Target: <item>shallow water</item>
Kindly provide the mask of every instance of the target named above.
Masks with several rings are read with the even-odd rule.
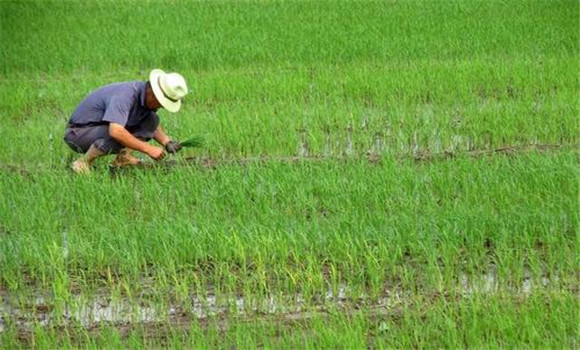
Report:
[[[329,290],[314,301],[306,302],[301,294],[270,297],[260,300],[250,300],[240,296],[217,296],[209,292],[205,296],[192,295],[187,306],[176,303],[161,306],[152,301],[134,300],[123,298],[115,298],[103,291],[97,293],[89,299],[86,295],[73,295],[64,310],[58,310],[52,306],[51,296],[39,294],[32,300],[25,300],[26,307],[20,305],[16,297],[6,292],[0,293],[2,300],[0,304],[0,332],[6,331],[9,324],[16,325],[19,330],[30,330],[37,326],[60,325],[70,323],[79,324],[87,328],[103,324],[152,323],[178,319],[184,315],[189,319],[202,319],[223,315],[249,316],[256,315],[277,315],[293,320],[310,317],[315,312],[321,313],[331,307],[347,309],[353,307],[357,302],[368,301],[367,306],[376,312],[386,313],[412,297],[409,293],[393,288],[385,290],[382,297],[372,301],[364,294],[355,295],[347,284],[340,284],[335,291]],[[500,283],[494,270],[490,270],[478,277],[470,279],[465,273],[458,278],[458,293],[466,297],[475,294],[493,294],[506,289]],[[519,295],[531,295],[535,290],[547,287],[551,282],[546,276],[534,281],[527,273],[521,285],[509,292]]]

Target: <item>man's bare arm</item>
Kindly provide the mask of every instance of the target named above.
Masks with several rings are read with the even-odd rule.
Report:
[[[169,141],[171,140],[169,136],[165,133],[161,126],[159,125],[155,131],[153,137],[160,145],[165,146],[166,146]]]
[[[134,150],[136,150],[146,154],[157,160],[161,159],[166,155],[163,149],[151,145],[134,137],[133,135],[126,130],[124,126],[116,123],[110,123],[109,128],[109,135],[124,146]]]

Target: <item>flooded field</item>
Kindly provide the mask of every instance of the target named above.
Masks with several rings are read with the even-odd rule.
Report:
[[[1,293],[2,302],[0,306],[0,333],[10,325],[23,332],[32,331],[38,326],[47,327],[77,325],[90,329],[103,324],[122,326],[129,324],[181,324],[230,315],[251,319],[273,316],[287,320],[307,319],[317,314],[323,314],[331,309],[347,313],[357,312],[361,308],[376,315],[381,314],[386,315],[397,312],[401,305],[413,301],[413,293],[394,287],[384,289],[380,297],[371,299],[363,293],[354,295],[348,285],[340,284],[335,289],[307,300],[299,293],[292,295],[278,295],[263,299],[247,298],[240,296],[217,295],[210,293],[203,295],[192,295],[187,303],[156,303],[151,296],[132,300],[107,294],[105,289],[96,291],[92,296],[73,294],[70,300],[65,303],[59,303],[65,307],[55,307],[53,297],[49,294],[40,294],[30,297],[17,297],[6,292]],[[523,297],[546,290],[551,281],[547,276],[534,281],[527,273],[520,286],[505,288],[498,279],[493,269],[482,275],[471,279],[466,274],[458,277],[456,289],[436,292],[456,298],[468,298],[474,295],[492,295],[500,293]]]
[[[576,0],[439,0],[353,0],[87,1],[32,0],[0,2],[0,38],[4,38],[0,58],[0,348],[71,349],[463,349],[578,349],[580,314],[580,211],[578,198],[580,173],[580,84],[580,3]],[[165,134],[173,141],[191,140],[191,146],[157,161],[137,150],[132,153],[143,161],[139,166],[117,167],[112,154],[97,158],[85,176],[75,176],[70,166],[77,157],[62,139],[71,114],[88,94],[107,84],[146,80],[154,68],[182,75],[189,89],[178,113],[155,109]]]

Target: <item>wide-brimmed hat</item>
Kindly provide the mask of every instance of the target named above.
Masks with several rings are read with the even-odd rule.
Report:
[[[149,79],[154,95],[160,103],[163,108],[170,112],[175,113],[181,108],[181,99],[189,92],[184,78],[179,73],[166,73],[160,69],[153,69],[149,75]]]

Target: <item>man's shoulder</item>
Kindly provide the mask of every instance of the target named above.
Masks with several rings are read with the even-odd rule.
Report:
[[[101,87],[92,93],[105,96],[137,96],[142,89],[144,89],[146,82],[140,81],[129,81],[125,82],[121,82],[109,84]]]

